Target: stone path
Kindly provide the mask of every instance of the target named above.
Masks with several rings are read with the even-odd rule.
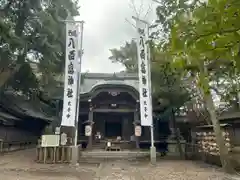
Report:
[[[124,161],[106,162],[99,164],[81,164],[77,166],[65,165],[50,165],[36,164],[33,160],[35,151],[27,150],[29,151],[24,151],[18,152],[3,156],[0,156],[0,175],[1,179],[6,180],[232,180],[227,178],[225,174],[221,172],[218,168],[203,164],[190,161],[168,160],[162,160],[158,162],[156,166],[152,166],[147,162],[128,162]]]

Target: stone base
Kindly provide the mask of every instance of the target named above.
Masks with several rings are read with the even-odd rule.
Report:
[[[168,145],[168,155],[172,155],[179,156],[180,154],[177,142],[176,140],[169,140],[167,141]],[[185,146],[186,141],[182,140],[180,141],[183,153],[187,152],[186,151],[186,144]]]
[[[71,163],[72,164],[76,165],[78,163],[79,159],[79,146],[72,146],[71,149],[72,150]]]
[[[152,146],[154,147],[151,146],[150,149],[150,158],[151,164],[156,164],[156,147]]]
[[[67,146],[49,147],[42,147],[38,146],[36,150],[37,150],[36,155],[36,161],[39,163],[46,163],[50,164],[61,163],[70,163],[72,158],[72,151],[71,146]]]

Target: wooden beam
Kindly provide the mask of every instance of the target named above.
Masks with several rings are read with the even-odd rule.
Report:
[[[101,112],[106,113],[110,112],[123,113],[133,112],[136,110],[134,109],[94,109],[93,112]]]

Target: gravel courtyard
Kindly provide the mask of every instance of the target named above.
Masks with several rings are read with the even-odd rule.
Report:
[[[34,161],[34,150],[28,150],[26,151],[22,151],[6,155],[0,157],[0,175],[1,179],[6,180],[231,180],[231,178],[226,178],[226,175],[223,174],[219,168],[213,167],[200,163],[190,161],[168,160],[162,160],[158,162],[156,166],[152,166],[147,162],[142,162],[136,163],[123,161],[107,162],[102,163],[98,164],[79,164],[78,166],[64,165],[50,165],[36,164]]]

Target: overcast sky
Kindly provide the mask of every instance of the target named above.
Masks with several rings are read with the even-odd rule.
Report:
[[[113,48],[117,48],[124,45],[125,41],[129,41],[136,36],[135,30],[130,24],[126,22],[126,18],[133,23],[135,22],[131,20],[132,15],[136,14],[132,5],[132,0],[79,0],[80,7],[80,18],[77,20],[83,20],[86,22],[84,26],[84,31],[83,48],[84,50],[83,63],[82,67],[83,71],[96,72],[104,72],[108,73],[117,72],[123,70],[124,68],[122,65],[111,62],[108,58],[110,55],[109,49]],[[152,2],[152,0],[134,0],[134,3],[137,9],[137,12],[142,12],[141,15],[143,18],[148,11],[149,7],[151,7],[151,11],[147,14],[149,15],[144,19],[151,22],[155,19],[155,15],[156,3]],[[143,4],[142,9],[141,4]]]

